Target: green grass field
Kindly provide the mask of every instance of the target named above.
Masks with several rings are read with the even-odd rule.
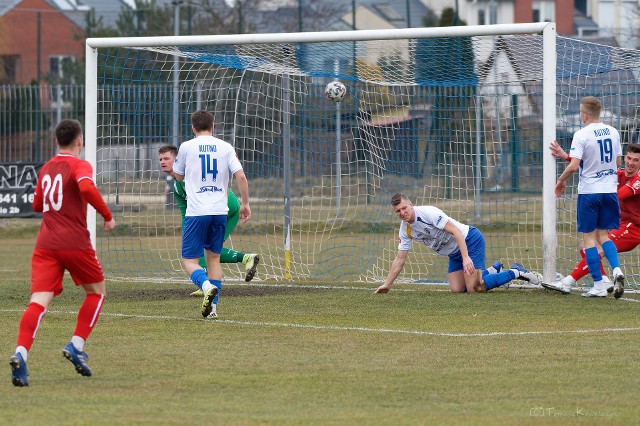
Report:
[[[508,289],[477,295],[453,295],[440,286],[398,285],[387,295],[373,295],[374,285],[340,283],[243,285],[230,283],[224,287],[219,307],[220,321],[202,320],[199,310],[200,299],[187,297],[193,288],[184,284],[108,283],[108,297],[99,322],[86,346],[94,376],[82,378],[60,354],[72,333],[83,292],[67,281],[65,292],[55,300],[42,323],[29,358],[30,388],[15,388],[11,383],[8,359],[14,349],[20,315],[28,302],[30,265],[33,236],[3,236],[0,251],[0,340],[4,349],[4,380],[0,380],[0,424],[155,425],[332,425],[537,424],[640,424],[640,411],[637,406],[640,323],[640,295],[627,295],[622,299],[594,300],[536,290]]]

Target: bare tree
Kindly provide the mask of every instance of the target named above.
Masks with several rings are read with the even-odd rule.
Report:
[[[205,34],[259,33],[274,32],[320,31],[339,20],[343,15],[349,11],[351,6],[349,2],[331,2],[324,0],[292,0],[276,2],[269,0],[238,0],[226,2],[218,0],[201,0],[197,6],[193,4],[196,9],[194,13],[194,33]]]

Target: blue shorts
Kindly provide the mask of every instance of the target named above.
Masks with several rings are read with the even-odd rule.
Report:
[[[472,226],[469,227],[469,232],[465,240],[469,256],[472,260],[475,268],[480,270],[485,269],[485,239],[483,235],[479,230]],[[458,251],[449,255],[448,273],[450,273],[463,270],[463,264],[461,252],[458,249]]]
[[[214,253],[220,254],[222,249],[225,233],[225,228],[227,220],[227,215],[210,215],[206,216],[186,216],[184,222],[182,237],[182,257],[186,259],[193,259],[202,257],[204,254],[204,249],[210,250]]]
[[[578,232],[587,233],[597,230],[595,229],[606,230],[619,229],[620,219],[620,214],[619,201],[616,193],[606,193],[604,194],[579,194],[577,204],[577,220]]]

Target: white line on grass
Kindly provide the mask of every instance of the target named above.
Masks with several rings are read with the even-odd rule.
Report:
[[[616,332],[640,331],[640,327],[591,329],[567,330],[537,331],[485,332],[487,333],[461,333],[435,332],[416,330],[384,329],[330,325],[321,325],[286,323],[268,322],[248,321],[226,320],[221,319],[213,320],[204,320],[206,319],[161,315],[143,315],[103,312],[101,316],[159,320],[204,321],[214,324],[219,323],[227,324],[266,327],[296,328],[303,329],[342,331],[352,331],[376,333],[404,334],[449,337],[483,337],[506,336],[537,335],[570,334],[582,334]],[[77,315],[77,311],[63,311],[54,310],[46,312],[50,314],[64,314]],[[3,309],[2,312],[23,312],[19,310]]]
[[[234,283],[224,284],[228,286],[249,287],[258,287],[267,288],[272,287],[281,288],[304,289],[323,289],[332,290],[336,289],[345,290],[361,290],[373,292],[378,288],[376,287],[350,286],[318,285],[298,284],[270,284],[248,283]],[[393,292],[413,292],[420,291],[416,289],[398,288],[394,287]],[[446,292],[450,292],[449,287],[445,288],[430,288],[429,291]],[[444,287],[444,284],[432,284]],[[421,284],[422,286],[427,285],[433,285],[431,284]],[[403,283],[406,284],[412,284],[408,283]]]

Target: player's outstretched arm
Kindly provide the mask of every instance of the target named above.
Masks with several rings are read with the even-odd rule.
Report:
[[[553,157],[563,159],[569,161],[569,156],[559,144],[555,140],[550,144],[549,148]]]
[[[397,254],[393,262],[387,277],[384,283],[376,289],[374,293],[378,294],[383,293],[387,293],[390,289],[393,283],[399,274],[402,270],[407,258],[408,252],[407,250],[398,250]]]

